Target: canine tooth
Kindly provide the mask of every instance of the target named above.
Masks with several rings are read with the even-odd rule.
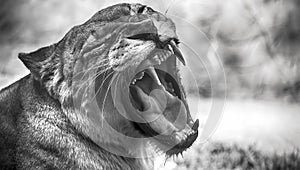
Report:
[[[151,67],[147,69],[148,72],[153,79],[158,85],[162,85],[162,84],[159,79],[158,75],[157,75],[155,70],[154,67]]]
[[[197,119],[193,125],[192,128],[192,130],[197,131],[199,126],[199,119]]]
[[[176,57],[182,62],[185,67],[186,63],[183,56],[181,52],[177,46],[177,45],[173,39],[172,41],[171,39],[170,44]]]
[[[175,54],[174,53],[173,49],[170,44],[167,45],[167,46],[171,53],[171,54]]]

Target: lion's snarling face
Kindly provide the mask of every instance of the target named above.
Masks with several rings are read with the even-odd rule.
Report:
[[[174,23],[168,18],[146,6],[136,6],[137,12],[132,15],[122,17],[121,22],[127,21],[121,27],[120,34],[114,38],[112,45],[109,49],[107,57],[115,75],[115,81],[112,80],[111,86],[115,86],[112,91],[113,101],[118,111],[131,122],[133,128],[140,135],[130,135],[133,137],[151,137],[152,143],[169,155],[177,154],[182,152],[189,147],[190,147],[197,137],[198,133],[198,121],[194,122],[191,118],[185,98],[178,71],[178,64],[186,65],[184,58],[178,47],[179,41],[175,31]],[[98,98],[98,103],[104,102],[101,94]],[[101,86],[97,83],[96,90]],[[103,76],[99,81],[103,80]]]
[[[185,65],[185,60],[179,49],[179,39],[176,34],[175,25],[170,19],[146,6],[138,4],[118,4],[100,11],[84,24],[75,27],[58,43],[29,54],[21,54],[20,58],[31,71],[36,78],[41,81],[52,96],[60,101],[65,112],[74,126],[100,146],[114,148],[134,154],[136,150],[144,149],[145,145],[141,146],[133,139],[145,139],[148,144],[169,155],[178,154],[190,147],[197,137],[199,121],[193,121],[190,115],[183,87],[180,82],[179,65]],[[94,98],[98,109],[91,107]],[[39,59],[35,58],[36,54],[43,57]]]

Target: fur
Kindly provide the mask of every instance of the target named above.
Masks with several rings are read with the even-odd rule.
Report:
[[[140,156],[147,156],[146,145],[142,143],[124,142],[124,138],[117,138],[111,135],[111,131],[89,118],[89,114],[84,114],[73,108],[74,96],[79,95],[73,93],[72,88],[78,84],[74,78],[77,74],[94,67],[99,68],[104,72],[122,72],[126,69],[137,65],[144,59],[140,56],[148,55],[155,45],[149,41],[142,42],[138,41],[127,42],[115,42],[114,40],[124,34],[135,34],[135,32],[130,32],[125,28],[136,27],[140,28],[134,30],[150,29],[146,32],[156,31],[157,23],[152,20],[143,20],[146,15],[134,16],[138,14],[149,14],[161,19],[173,28],[174,24],[169,20],[161,16],[150,8],[140,4],[118,4],[102,10],[97,13],[89,20],[83,24],[72,28],[61,41],[33,52],[19,54],[20,59],[30,71],[29,75],[0,91],[0,169],[90,169],[136,170],[145,169],[152,169],[153,163],[151,159],[143,158],[130,158],[111,153],[102,148],[99,143],[109,147],[119,148],[127,151],[129,155]],[[108,99],[107,109],[103,113],[116,127],[122,130],[124,134],[130,134],[134,137],[136,132],[131,129],[132,125],[113,111],[115,107],[112,99]],[[104,92],[100,92],[101,96],[105,96]],[[173,35],[174,28],[169,33]]]

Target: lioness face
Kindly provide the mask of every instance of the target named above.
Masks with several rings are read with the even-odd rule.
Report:
[[[96,42],[101,35],[105,37],[107,45],[100,44],[95,47],[103,46],[102,48],[107,49],[107,53],[102,59],[103,65],[97,70],[98,76],[95,81],[95,91],[98,105],[102,114],[100,119],[102,124],[104,119],[115,130],[127,136],[137,138],[147,138],[151,144],[155,146],[168,155],[178,154],[190,147],[197,137],[198,133],[198,121],[194,122],[190,115],[183,88],[180,82],[180,78],[178,68],[178,64],[186,65],[183,56],[178,47],[179,42],[176,32],[174,23],[168,18],[146,6],[137,5],[135,7],[136,11],[131,13],[131,15],[123,16],[115,20],[106,27],[102,27],[99,33],[95,32],[93,36],[93,41],[88,42],[85,46],[90,46]],[[103,35],[104,28],[110,31],[109,35]]]
[[[52,97],[59,100],[65,113],[72,124],[85,135],[92,139],[92,141],[102,147],[117,148],[122,151],[128,152],[130,157],[150,145],[169,155],[177,154],[182,152],[192,145],[198,135],[199,120],[193,121],[190,115],[183,87],[180,82],[179,65],[185,65],[185,60],[179,49],[179,40],[176,34],[175,25],[170,19],[148,7],[138,4],[119,4],[100,11],[84,24],[74,27],[60,42],[28,54],[20,54],[20,58],[29,69],[34,77],[41,82]],[[96,102],[97,107],[93,106]]]

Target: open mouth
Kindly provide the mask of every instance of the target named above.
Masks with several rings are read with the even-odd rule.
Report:
[[[152,53],[151,56],[141,63],[137,72],[132,79],[129,86],[129,98],[133,107],[139,114],[139,116],[145,123],[134,122],[135,127],[146,137],[152,137],[151,142],[158,148],[163,151],[168,155],[174,155],[182,152],[191,146],[198,136],[198,132],[199,120],[193,121],[191,117],[186,103],[184,94],[177,71],[176,58],[180,60],[185,66],[185,61],[174,40],[170,40],[160,45],[160,49],[162,49]],[[141,37],[145,38],[145,36],[141,36]]]
[[[138,73],[133,80],[130,85],[130,94],[131,94],[130,98],[132,103],[134,107],[140,111],[144,111],[148,110],[151,106],[151,102],[149,98],[150,95],[151,97],[151,92],[156,91],[154,90],[164,91],[165,94],[170,95],[170,94],[179,99],[183,98],[182,97],[178,84],[177,84],[175,79],[169,74],[168,73],[158,69],[153,68],[155,67],[151,67],[147,69]],[[159,101],[160,100],[154,97],[153,99],[157,100],[158,103]]]

